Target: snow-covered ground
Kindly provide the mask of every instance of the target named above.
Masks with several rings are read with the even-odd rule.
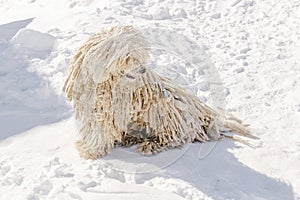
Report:
[[[296,0],[283,1],[275,0],[118,0],[50,0],[0,0],[0,199],[26,199],[30,200],[43,199],[192,199],[300,199],[300,21],[300,2]],[[202,144],[198,143],[187,145],[182,149],[172,150],[150,157],[144,157],[134,152],[134,148],[116,148],[107,157],[94,161],[80,159],[73,146],[77,136],[73,123],[72,108],[62,92],[62,86],[67,73],[70,60],[80,45],[92,34],[115,25],[133,25],[144,31],[154,45],[151,64],[155,70],[170,77],[196,94],[202,99],[213,106],[220,105],[243,119],[250,124],[255,134],[262,139],[255,149],[227,140]],[[213,88],[224,89],[218,93],[222,98],[216,98]]]

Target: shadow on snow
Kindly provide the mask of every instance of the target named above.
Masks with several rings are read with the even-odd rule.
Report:
[[[24,29],[28,24],[32,22],[33,18],[22,20],[0,25],[0,110],[0,140],[22,132],[36,126],[55,122],[67,116],[66,112],[68,109],[63,98],[55,94],[49,85],[49,83],[37,74],[28,70],[30,60],[47,58],[50,54],[55,41],[50,35],[31,30]],[[45,44],[40,43],[46,40]]]
[[[156,177],[164,177],[166,181],[171,177],[171,179],[179,179],[191,185],[211,198],[219,200],[228,199],[265,199],[292,200],[294,195],[292,186],[281,180],[274,178],[268,176],[252,169],[240,162],[229,150],[233,148],[238,148],[233,141],[226,140],[215,143],[209,142],[201,144],[197,143],[189,145],[180,150],[171,150],[149,157],[145,157],[133,152],[135,147],[130,149],[120,148],[113,149],[112,153],[103,158],[119,171],[138,171],[139,166],[145,169],[145,166],[151,166],[155,171],[135,174],[136,182],[142,184]],[[203,148],[207,148],[209,153],[200,160],[199,155],[203,152]],[[165,159],[171,164],[159,170]],[[174,154],[181,156],[170,162],[170,158]],[[135,166],[135,169],[125,169],[124,166]],[[131,152],[131,157],[128,158],[128,151]],[[264,158],[256,158],[258,162]],[[251,154],[251,148],[249,148],[249,154]],[[120,159],[123,163],[119,165]],[[152,166],[158,166],[157,168]]]

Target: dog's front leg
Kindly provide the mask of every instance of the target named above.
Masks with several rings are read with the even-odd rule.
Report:
[[[81,135],[81,139],[76,142],[75,145],[76,149],[78,150],[81,157],[87,159],[92,159],[94,160],[102,157],[106,155],[112,148],[114,144],[115,140],[111,137],[109,136],[112,136],[106,132],[110,129],[103,130],[99,129],[88,129],[86,133],[83,128]]]

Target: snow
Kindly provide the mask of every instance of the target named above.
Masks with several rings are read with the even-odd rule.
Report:
[[[296,199],[300,199],[300,124],[300,61],[300,1],[216,0],[193,1],[189,0],[111,0],[99,1],[87,0],[83,1],[71,0],[0,0],[0,199],[143,199]],[[203,100],[214,107],[220,106],[244,119],[260,139],[254,148],[227,140],[202,144],[196,143],[187,145],[180,149],[171,150],[151,157],[144,157],[136,153],[134,147],[129,149],[118,147],[105,157],[94,161],[80,159],[73,145],[77,137],[72,116],[72,109],[61,90],[72,57],[83,42],[92,34],[103,28],[124,24],[139,27],[147,37],[152,45],[151,67],[159,73],[172,79],[197,95]]]
[[[44,67],[36,64],[48,58],[55,46],[55,38],[49,34],[25,28],[28,24],[32,22],[33,18],[28,18],[24,20],[20,20],[5,24],[0,26],[0,47],[1,51],[0,58],[0,80],[1,84],[0,93],[1,98],[0,101],[1,109],[0,120],[1,122],[0,139],[4,138],[36,126],[53,122],[63,118],[66,114],[57,113],[61,109],[67,112],[66,104],[64,98],[56,94],[50,86],[49,82],[43,80],[44,78],[35,73],[34,67]],[[44,101],[50,101],[47,103]]]
[[[55,39],[53,36],[33,30],[29,29],[21,29],[10,41],[13,45],[17,45],[21,48],[27,49],[32,51],[36,51],[35,55],[40,52],[47,52],[44,54],[49,54],[53,49],[53,47],[55,43]]]

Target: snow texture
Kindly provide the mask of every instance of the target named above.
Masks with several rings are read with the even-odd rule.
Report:
[[[205,0],[201,1],[183,0],[106,0],[102,1],[88,0],[55,0],[51,1],[39,0],[0,0],[0,199],[34,200],[43,199],[185,199],[300,199],[300,125],[300,2],[296,0],[286,1],[268,0],[264,1],[252,0]],[[80,159],[74,147],[77,136],[72,116],[72,109],[62,91],[62,86],[67,74],[70,60],[85,40],[103,27],[108,28],[117,25],[132,25],[142,30],[155,48],[151,49],[151,65],[157,73],[168,77],[197,95],[204,101],[212,106],[220,106],[245,120],[260,139],[253,148],[228,140],[216,142],[189,144],[180,149],[163,152],[155,156],[144,157],[135,152],[134,148],[115,148],[107,157],[93,161]]]

